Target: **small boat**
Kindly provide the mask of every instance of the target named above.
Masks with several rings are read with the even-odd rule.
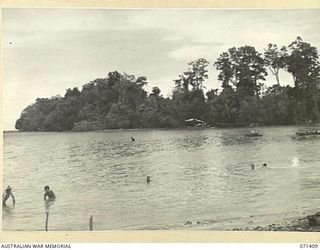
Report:
[[[309,136],[320,135],[320,131],[319,130],[315,130],[313,131],[299,132],[296,133],[297,136]]]
[[[260,133],[254,130],[252,130],[251,133],[246,133],[245,136],[248,137],[260,137],[264,136]]]
[[[255,133],[246,133],[245,136],[248,137],[262,137],[263,135],[257,132],[253,132]]]

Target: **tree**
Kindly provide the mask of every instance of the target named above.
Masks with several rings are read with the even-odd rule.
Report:
[[[296,112],[297,108],[295,105],[294,99],[291,94],[292,92],[292,86],[287,86],[283,87],[278,84],[275,84],[267,89],[266,93],[262,98],[262,103],[260,113],[263,119],[263,123],[268,125],[275,124],[279,124],[283,125],[288,124],[292,124],[296,123],[296,119],[298,119]]]
[[[77,99],[80,95],[81,94],[79,90],[77,90],[79,89],[75,87],[75,88],[72,89],[72,91],[69,87],[66,91],[66,93],[64,97],[67,98],[76,97]]]
[[[222,88],[224,89],[231,88],[230,82],[231,83],[236,86],[236,82],[234,68],[234,64],[231,57],[236,52],[234,47],[227,52],[222,53],[219,58],[218,58],[214,64],[215,67],[216,65],[216,69],[220,71],[218,76],[218,80],[222,81]]]
[[[229,125],[247,125],[251,123],[269,124],[293,124],[301,122],[317,121],[320,117],[320,64],[317,49],[299,37],[288,46],[279,48],[274,44],[268,44],[263,56],[252,46],[233,47],[222,53],[217,59],[214,65],[219,72],[218,79],[222,84],[222,90],[214,89],[204,94],[204,82],[208,77],[207,67],[209,63],[206,59],[201,58],[189,63],[187,71],[182,73],[175,82],[175,87],[170,98],[164,98],[159,87],[153,87],[151,93],[147,93],[143,88],[148,84],[146,76],[136,76],[115,71],[108,73],[106,77],[93,80],[83,86],[81,91],[77,88],[68,88],[64,97],[37,98],[35,102],[24,109],[16,123],[16,128],[21,131],[50,131],[91,130],[111,128],[136,128],[140,127],[155,128],[181,127],[185,126],[185,120],[192,118],[204,120],[210,124]],[[279,73],[281,69],[285,69],[293,75],[295,86],[280,86]],[[275,76],[277,84],[267,88],[263,84],[268,70]]]
[[[156,97],[160,96],[161,90],[157,87],[153,87],[152,90],[152,94],[151,92],[150,96],[155,96]]]
[[[268,68],[275,77],[278,85],[279,83],[280,85],[279,74],[280,69],[284,69],[287,65],[287,61],[288,57],[287,50],[285,46],[282,46],[279,51],[277,44],[272,44],[270,43],[265,50],[264,57],[265,63]]]
[[[212,91],[208,93],[208,103],[207,101],[208,111],[209,116],[207,119],[211,124],[220,123],[227,123],[234,124],[236,123],[237,113],[238,115],[239,104],[237,94],[235,90],[227,87],[223,89],[221,93],[218,95],[216,91],[212,93]]]
[[[320,66],[318,53],[316,48],[312,46],[308,43],[303,41],[301,37],[297,37],[295,41],[289,45],[290,54],[288,57],[288,63],[287,68],[288,72],[292,73],[295,85],[295,86],[301,93],[300,97],[297,101],[304,105],[305,119],[314,121],[318,120],[320,116],[318,104],[319,100],[318,90],[320,89]]]
[[[105,123],[107,128],[137,128],[139,125],[139,120],[138,113],[134,110],[131,109],[124,104],[120,103],[114,103],[105,119]]]
[[[179,76],[180,78],[176,80],[175,81],[176,87],[180,88],[182,87],[188,90],[190,85],[191,87],[192,85],[192,89],[196,90],[198,89],[202,89],[204,80],[208,78],[207,74],[208,70],[206,69],[209,64],[209,63],[206,59],[202,58],[196,60],[189,63],[188,64],[189,66],[188,71],[184,72],[183,74]]]
[[[260,108],[260,98],[257,98],[253,96],[247,96],[241,100],[240,101],[239,110],[238,108],[236,119],[236,123],[239,124],[245,124],[260,123],[260,113],[261,115]]]
[[[55,110],[58,104],[62,102],[62,98],[59,96],[55,96],[57,97],[47,98],[37,98],[35,103],[30,105],[22,111],[20,118],[17,120],[15,125],[16,129],[20,130],[21,131],[40,131],[45,130],[44,126],[44,122],[46,118],[51,112]]]
[[[206,106],[205,103],[205,98],[203,90],[203,83],[208,77],[207,71],[208,73],[207,67],[209,63],[206,59],[201,58],[188,63],[189,67],[187,71],[180,75],[178,80],[175,80],[175,85],[176,87],[172,95],[172,100],[173,108],[177,114],[176,118],[181,126],[184,126],[185,120],[191,118],[204,119]],[[190,91],[189,86],[192,86],[191,90]]]
[[[220,71],[218,78],[222,83],[222,88],[230,88],[230,82],[236,87],[237,91],[242,93],[243,96],[248,96],[259,95],[262,83],[260,81],[265,79],[267,73],[262,55],[256,51],[254,47],[250,46],[244,46],[237,48],[231,48],[226,52],[222,53],[215,63],[216,69]]]
[[[318,53],[316,47],[311,46],[311,44],[304,42],[301,37],[297,37],[295,41],[289,45],[289,49],[291,53],[288,58],[288,63],[287,68],[288,72],[292,73],[295,85],[297,87],[300,89],[307,89],[308,85],[313,85],[318,87],[317,84],[319,84],[320,66]]]
[[[209,90],[206,94],[208,102],[209,101],[213,101],[216,97],[217,99],[218,93],[218,89],[213,89]]]

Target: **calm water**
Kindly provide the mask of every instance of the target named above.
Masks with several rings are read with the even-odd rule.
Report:
[[[320,138],[296,139],[290,137],[298,131],[298,127],[266,127],[258,129],[265,135],[260,138],[247,138],[243,136],[248,129],[162,130],[135,130],[71,133],[45,133],[13,132],[4,134],[4,187],[11,185],[16,198],[16,206],[12,207],[11,198],[8,202],[9,206],[3,209],[3,230],[44,230],[45,218],[45,210],[50,209],[49,230],[88,230],[89,216],[94,215],[94,230],[127,229],[202,229],[229,230],[233,228],[276,223],[319,210],[320,204]],[[49,208],[45,206],[43,199],[43,188],[47,184],[58,195],[55,203]],[[152,176],[151,184],[146,183],[146,175]],[[136,142],[130,142],[130,136],[136,137]],[[251,163],[256,164],[256,170],[251,170]],[[192,225],[184,225],[188,221],[192,221]],[[268,167],[262,167],[263,163],[267,163]]]

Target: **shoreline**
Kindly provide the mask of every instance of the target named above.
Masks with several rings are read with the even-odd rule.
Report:
[[[184,126],[186,127],[180,127],[154,128],[128,128],[106,129],[102,129],[82,130],[78,130],[56,131],[32,131],[22,130],[24,131],[16,130],[3,130],[4,133],[22,132],[47,133],[54,133],[58,132],[60,133],[65,132],[69,133],[86,132],[99,132],[120,131],[130,131],[151,130],[197,130],[218,129],[234,129],[245,128],[252,129],[253,127],[247,126],[219,126],[197,127],[190,127]],[[265,127],[287,127],[285,126],[294,127],[319,127],[320,125],[319,123],[315,124],[288,124],[282,125],[284,124],[264,125],[260,124],[254,127],[258,127],[260,128]]]
[[[231,231],[284,231],[305,232],[320,232],[320,212],[317,212],[317,213],[293,220],[280,223],[276,223],[270,224],[266,226],[257,226],[253,227],[237,228],[232,229]]]

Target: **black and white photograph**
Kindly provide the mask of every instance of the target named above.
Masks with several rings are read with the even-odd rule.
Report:
[[[320,232],[320,31],[320,9],[294,9],[134,8],[2,8],[2,59],[3,73],[2,94],[3,148],[2,231],[56,231],[174,230],[314,232]]]

